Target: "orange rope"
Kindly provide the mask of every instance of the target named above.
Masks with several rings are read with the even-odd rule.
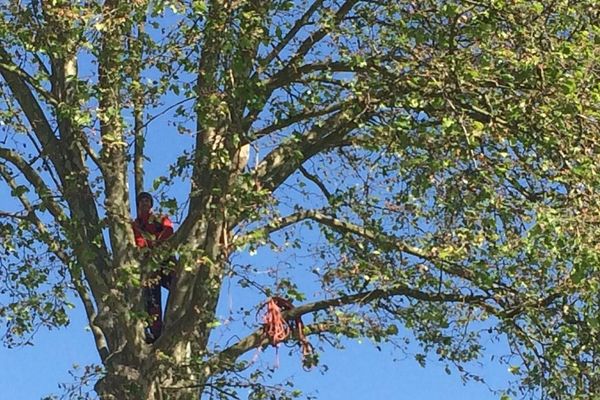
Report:
[[[280,297],[274,296],[269,299],[266,304],[267,310],[263,318],[264,326],[264,333],[269,340],[271,345],[276,346],[280,343],[284,342],[289,336],[292,331],[295,331],[297,337],[301,347],[302,358],[306,361],[313,353],[313,348],[303,333],[303,323],[300,316],[292,320],[287,321],[283,318],[282,311],[288,311],[294,308],[290,301]]]
[[[266,303],[267,309],[266,313],[263,319],[265,325],[264,330],[265,334],[269,338],[271,345],[276,346],[287,338],[290,333],[290,328],[287,322],[283,319],[281,307],[278,304],[278,299],[280,304],[284,304],[286,300],[279,298],[275,298],[271,297]]]

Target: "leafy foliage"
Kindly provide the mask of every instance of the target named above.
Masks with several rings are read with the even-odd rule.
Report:
[[[240,388],[251,388],[251,398],[296,398],[302,393],[269,385],[268,372],[250,366],[243,354],[268,344],[254,316],[263,296],[282,295],[297,302],[287,317],[311,314],[312,322],[306,329],[326,352],[343,338],[364,338],[405,351],[412,341],[419,345],[416,361],[424,366],[429,355],[458,370],[464,379],[482,379],[469,373],[467,365],[485,354],[484,342],[503,338],[511,345],[503,359],[517,379],[504,396],[588,399],[600,390],[598,216],[599,65],[600,17],[594,1],[364,1],[360,0],[120,1],[31,1],[0,4],[0,119],[3,137],[0,147],[0,175],[13,202],[0,215],[3,258],[0,315],[7,322],[4,341],[12,346],[42,326],[66,325],[67,292],[75,291],[84,305],[105,371],[96,388],[101,398],[159,398],[164,391],[174,398],[193,398],[199,391],[212,398],[234,397]],[[164,336],[153,346],[145,345],[142,334],[145,318],[140,291],[149,267],[133,244],[130,222],[129,167],[138,190],[144,187],[143,163],[170,158],[152,184],[162,206],[181,221],[177,235],[153,254],[156,262],[174,253],[178,258],[178,282],[170,296]],[[214,312],[226,282],[238,284],[237,295],[252,302],[229,316],[248,336],[223,346],[208,336],[228,331]],[[169,132],[155,129],[160,119],[168,120]],[[152,140],[160,144],[160,153],[153,152]]]

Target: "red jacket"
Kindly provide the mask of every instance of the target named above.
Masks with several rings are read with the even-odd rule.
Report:
[[[143,216],[138,216],[133,222],[133,228],[136,246],[141,247],[146,247],[150,248],[154,247],[157,243],[165,240],[172,236],[174,231],[172,221],[166,216],[151,213],[144,218]]]

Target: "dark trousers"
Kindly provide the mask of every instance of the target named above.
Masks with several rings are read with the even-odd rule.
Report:
[[[161,336],[163,323],[162,306],[162,297],[161,288],[164,287],[169,291],[175,280],[174,272],[165,270],[162,270],[155,278],[150,280],[151,281],[150,285],[143,288],[143,296],[145,304],[145,309],[149,316],[150,320],[147,329],[147,341],[152,342]]]

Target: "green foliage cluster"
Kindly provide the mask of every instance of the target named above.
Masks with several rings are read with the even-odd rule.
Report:
[[[0,316],[6,323],[5,344],[24,342],[40,326],[65,326],[69,290],[81,298],[105,370],[96,391],[107,400],[132,395],[116,387],[131,387],[151,400],[176,387],[173,399],[191,399],[190,386],[212,398],[236,397],[238,391],[250,389],[252,399],[295,398],[303,395],[285,384],[270,386],[271,371],[256,369],[243,359],[244,354],[267,343],[260,328],[224,348],[208,340],[213,331],[228,329],[214,313],[225,282],[237,282],[240,293],[286,296],[298,305],[286,315],[313,317],[305,330],[324,352],[342,346],[344,339],[365,339],[409,353],[423,366],[434,359],[466,379],[483,380],[469,371],[470,362],[486,358],[485,342],[502,339],[510,345],[501,359],[516,379],[503,396],[591,400],[600,390],[600,232],[598,227],[600,171],[600,16],[596,1],[551,1],[500,0],[468,1],[258,0],[8,1],[0,5],[0,175],[6,195],[15,201],[1,211]],[[130,228],[129,171],[133,166],[136,188],[144,187],[143,163],[152,161],[145,140],[155,137],[164,145],[182,137],[186,145],[152,184],[164,209],[182,221],[178,233],[155,253],[155,269],[165,254],[177,254],[178,287],[172,291],[165,325],[168,338],[148,347],[141,337],[145,317],[139,288],[143,285],[144,253],[134,247]],[[233,316],[246,332],[257,324],[247,305]],[[166,118],[173,133],[151,131],[158,118]]]

